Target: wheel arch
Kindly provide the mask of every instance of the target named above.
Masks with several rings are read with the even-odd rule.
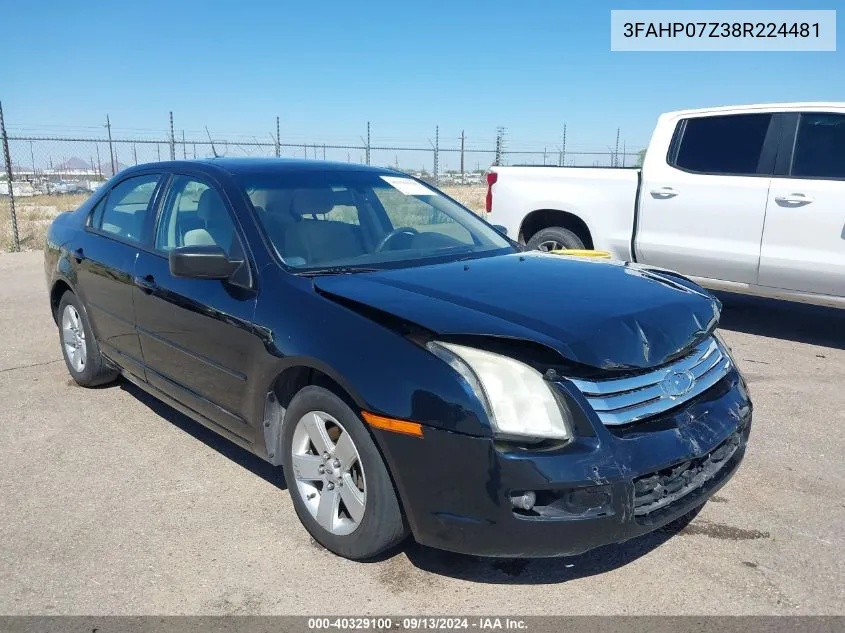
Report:
[[[275,371],[262,395],[264,399],[262,428],[264,441],[262,457],[274,465],[281,465],[281,457],[278,450],[280,444],[282,428],[285,423],[285,414],[294,396],[303,388],[309,386],[320,386],[335,394],[357,414],[364,408],[364,401],[352,386],[339,374],[323,364],[307,358],[298,358]]]
[[[53,283],[50,292],[50,300],[51,312],[54,321],[58,326],[58,309],[62,296],[67,292],[74,292],[75,294],[73,287],[63,278],[57,278]]]
[[[556,226],[568,229],[577,235],[584,243],[586,248],[592,249],[594,245],[591,230],[585,221],[579,216],[571,212],[557,209],[537,209],[527,214],[523,219],[519,229],[518,240],[526,245],[531,237],[541,230]]]

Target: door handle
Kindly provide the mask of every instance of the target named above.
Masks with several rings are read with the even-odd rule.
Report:
[[[790,194],[781,195],[774,197],[777,204],[784,206],[802,206],[813,202],[814,198],[801,193],[792,193]]]
[[[666,199],[671,198],[678,195],[679,192],[673,188],[669,186],[652,189],[650,190],[650,194],[655,198],[662,199]]]
[[[155,291],[158,287],[153,276],[148,274],[142,277],[135,277],[134,280],[135,285],[141,289],[144,293],[150,294]]]
[[[76,258],[77,263],[80,263],[85,259],[83,247],[79,247],[73,251],[73,256],[75,260]]]

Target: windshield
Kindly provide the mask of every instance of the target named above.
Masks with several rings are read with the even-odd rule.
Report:
[[[398,174],[382,174],[366,171],[328,170],[267,174],[245,174],[237,177],[255,207],[257,217],[282,261],[289,266],[306,271],[342,272],[420,263],[424,260],[437,260],[513,251],[510,242],[468,210],[421,182]]]

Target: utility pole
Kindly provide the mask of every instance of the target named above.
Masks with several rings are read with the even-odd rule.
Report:
[[[437,186],[439,182],[439,126],[436,126],[435,142],[434,153],[434,162],[433,166],[434,170],[434,185]]]
[[[111,131],[111,126],[109,116],[107,113],[107,118],[106,127],[108,131],[108,138],[110,154],[111,168],[111,175],[114,176],[116,172],[115,159]]]
[[[505,128],[500,125],[497,130],[495,153],[495,160],[494,165],[498,166],[502,164],[502,159],[504,148],[504,140]]]
[[[461,142],[460,159],[461,185],[465,185],[465,133],[463,129],[460,138]]]
[[[564,166],[565,164],[566,139],[566,135],[567,129],[566,124],[564,124],[563,131],[561,150],[559,160],[559,166]]]
[[[176,158],[175,153],[175,135],[174,131],[173,114],[171,110],[169,114],[170,132],[170,160],[174,162]]]
[[[613,167],[619,167],[618,161],[618,157],[620,137],[620,128],[617,128],[616,142],[615,146],[613,162]]]
[[[3,116],[2,103],[0,103],[0,135],[2,135],[2,139],[4,158],[6,167],[6,171],[10,209],[10,215],[13,241],[11,250],[15,252],[20,251],[20,242],[17,224],[15,202],[13,188],[13,175],[9,149],[8,138]]]
[[[280,156],[280,119],[277,115],[276,120],[276,127],[275,150],[275,155],[278,159]]]

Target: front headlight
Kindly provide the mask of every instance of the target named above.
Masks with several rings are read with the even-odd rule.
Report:
[[[508,438],[555,439],[570,439],[570,414],[564,403],[559,403],[547,382],[536,369],[506,356],[470,347],[442,342],[429,342],[426,348],[444,361],[459,373],[471,390],[480,400],[497,436]]]

